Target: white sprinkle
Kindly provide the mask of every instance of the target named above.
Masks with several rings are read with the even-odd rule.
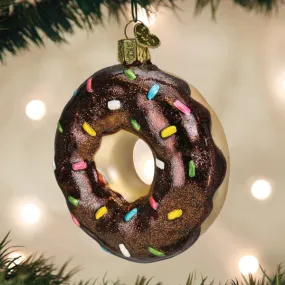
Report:
[[[156,159],[156,166],[161,169],[164,169],[165,166],[164,162],[158,159]]]
[[[52,166],[54,171],[55,169],[56,171],[56,166],[54,158],[53,159]]]
[[[119,247],[122,253],[125,257],[130,257],[131,256],[129,252],[125,246],[124,244],[119,244]]]
[[[118,100],[111,100],[113,101],[108,101],[108,108],[111,110],[115,110],[120,109],[121,105],[120,101]]]

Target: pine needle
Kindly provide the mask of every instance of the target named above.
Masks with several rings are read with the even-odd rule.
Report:
[[[42,255],[39,256],[35,255],[30,256],[18,264],[19,257],[9,258],[7,254],[13,252],[11,249],[16,248],[9,246],[9,232],[0,243],[0,285],[69,285],[74,284],[71,281],[72,277],[77,274],[79,269],[77,268],[67,271],[69,260],[63,266],[58,269],[56,265],[52,263],[50,259],[46,258]],[[243,275],[240,281],[236,278],[226,282],[225,285],[285,285],[285,272],[281,263],[277,268],[276,272],[273,276],[269,276],[261,266],[262,276],[260,279],[256,279],[250,273],[247,277]],[[207,282],[208,278],[201,275],[201,280],[196,280],[196,274],[195,271],[189,275],[185,285],[214,285],[214,280]],[[161,282],[154,283],[152,278],[147,278],[144,276],[138,276],[133,285],[162,285]],[[105,274],[99,285],[107,285],[111,283],[113,285],[125,285],[118,279],[114,281],[107,280],[107,275]],[[90,280],[77,282],[77,285],[94,285],[98,283],[96,278],[94,282]]]
[[[57,44],[62,44],[67,42],[65,38],[66,34],[74,34],[76,28],[93,31],[96,25],[104,25],[103,7],[107,8],[107,18],[114,17],[119,24],[121,20],[129,18],[130,12],[127,8],[132,0],[47,0],[27,1],[23,0],[19,1],[13,0],[0,0],[0,62],[4,61],[5,57],[8,53],[15,55],[24,50],[28,50],[32,44],[40,47],[45,45],[48,39]],[[264,13],[269,13],[276,9],[283,4],[282,0],[230,0],[237,4],[249,10],[253,10]],[[160,6],[171,8],[175,12],[178,8],[177,4],[178,0],[138,0],[138,5],[146,9],[152,10],[151,7],[156,9]],[[211,10],[212,16],[214,19],[220,3],[220,0],[196,0],[196,14],[200,13],[208,6]]]

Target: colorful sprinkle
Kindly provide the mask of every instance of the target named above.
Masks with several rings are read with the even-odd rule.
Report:
[[[178,210],[174,210],[168,213],[168,220],[173,220],[178,218],[183,215],[181,214],[183,213],[181,209],[176,209]]]
[[[150,89],[148,92],[147,98],[149,99],[147,100],[150,100],[154,98],[156,96],[160,89],[160,86],[158,84],[154,84]]]
[[[79,227],[80,227],[80,224],[78,220],[72,215],[71,214],[72,218],[72,219],[75,225]]]
[[[73,94],[74,97],[77,95],[78,89],[74,91]]]
[[[58,121],[58,131],[61,133],[63,133],[63,129],[60,123]]]
[[[87,163],[83,161],[79,161],[81,162],[77,162],[73,164],[72,165],[72,169],[75,171],[79,170],[83,170],[87,168]]]
[[[156,161],[156,166],[161,169],[163,170],[165,166],[165,163],[162,161],[158,159],[154,160]]]
[[[193,160],[192,159],[189,163],[189,177],[195,177],[196,173],[196,169],[195,164]]]
[[[137,214],[138,210],[139,209],[135,208],[133,209],[125,215],[124,219],[127,223],[129,221]]]
[[[86,87],[86,88],[89,93],[93,92],[92,85],[92,77],[91,77],[87,80]]]
[[[148,251],[154,255],[157,256],[165,256],[165,254],[164,253],[157,250],[151,247],[148,247]]]
[[[68,196],[68,200],[72,205],[77,206],[79,205],[79,201],[73,197],[72,196]]]
[[[141,128],[137,121],[133,119],[130,120],[130,121],[132,125],[132,126],[136,131],[140,131]]]
[[[95,216],[96,220],[97,220],[104,216],[107,212],[107,208],[108,207],[104,206],[100,208],[99,208],[96,213]]]
[[[162,138],[166,138],[170,136],[171,136],[177,132],[177,130],[176,126],[170,126],[168,127],[167,127],[161,131],[161,136]]]
[[[183,113],[186,115],[189,115],[191,111],[190,110],[187,106],[178,100],[177,100],[172,104],[175,104],[173,105]]]
[[[130,257],[131,256],[129,252],[125,246],[124,244],[119,244],[119,247],[122,254],[126,257]]]
[[[109,103],[107,104],[109,109],[111,110],[115,110],[120,109],[121,105],[121,102],[118,100],[112,100],[107,102]]]
[[[96,132],[88,123],[84,122],[84,124],[82,126],[85,131],[91,136],[96,136]]]
[[[130,69],[126,69],[125,68],[124,73],[130,80],[132,80],[136,79],[136,76],[134,72]]]
[[[151,207],[155,210],[157,210],[158,206],[158,204],[151,195],[149,200]]]
[[[55,159],[53,158],[52,166],[54,171],[56,170],[56,168]]]

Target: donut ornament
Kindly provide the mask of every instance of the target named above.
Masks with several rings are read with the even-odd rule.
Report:
[[[151,62],[149,48],[157,48],[161,42],[143,23],[137,22],[134,28],[135,37],[120,40],[118,46],[118,56],[120,64],[104,68],[91,75],[75,92],[65,107],[58,122],[55,141],[54,173],[65,198],[74,223],[97,242],[106,251],[127,260],[142,263],[156,262],[176,256],[192,246],[213,222],[221,210],[227,193],[229,170],[229,156],[227,144],[222,125],[214,112],[197,90],[182,79],[161,70]],[[143,142],[150,148],[153,161],[154,175],[151,185],[145,184],[139,177],[134,166],[133,151],[138,140]]]

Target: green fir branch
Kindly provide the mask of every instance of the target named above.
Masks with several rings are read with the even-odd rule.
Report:
[[[109,16],[113,16],[119,21],[121,17],[126,17],[127,5],[131,0],[42,0],[33,2],[24,0],[17,3],[13,3],[11,8],[12,12],[5,16],[0,17],[0,61],[4,61],[4,57],[7,52],[16,55],[19,51],[28,49],[32,43],[38,46],[44,46],[46,38],[57,44],[66,42],[65,38],[65,34],[73,34],[75,27],[82,29],[92,30],[96,24],[103,24],[103,7],[107,8]],[[173,0],[138,0],[138,4],[146,9],[152,4],[158,6],[161,4],[174,8]],[[1,0],[8,4],[7,0]]]
[[[0,0],[0,8],[4,8],[10,5],[15,1],[11,0]]]
[[[122,18],[126,18],[131,12],[127,10],[127,6],[133,0],[32,0],[20,0],[16,2],[15,0],[0,0],[0,61],[3,62],[6,54],[10,53],[14,55],[18,54],[21,50],[27,50],[33,44],[39,47],[44,46],[48,39],[57,44],[66,43],[65,35],[74,33],[76,27],[87,30],[92,30],[97,24],[103,24],[104,17],[102,11],[103,7],[107,7],[108,15],[114,17],[118,22]],[[247,9],[265,13],[269,13],[285,3],[283,0],[229,0]],[[138,0],[138,5],[144,8],[166,6],[174,10],[178,0]],[[219,6],[221,0],[196,0],[196,13],[199,13],[207,7],[211,9],[214,18]]]
[[[13,258],[8,258],[15,248],[10,246],[9,232],[0,243],[0,285],[69,285],[74,284],[70,279],[78,273],[78,268],[68,271],[67,270],[68,262],[65,263],[60,269],[47,258],[42,255],[38,257],[35,255],[30,256],[18,264],[19,257]],[[247,277],[243,276],[241,280],[235,278],[225,283],[225,285],[285,285],[285,272],[281,264],[279,265],[275,273],[272,277],[266,273],[265,269],[261,268],[262,273],[262,277],[257,279],[251,275]],[[98,280],[81,281],[76,284],[78,285],[126,285],[118,279],[114,281],[107,280],[105,275],[100,283]],[[206,277],[201,276],[201,280],[198,282],[195,272],[189,275],[185,285],[214,285],[214,280],[208,282]],[[139,275],[133,285],[164,285],[160,282],[153,282],[152,278],[149,279],[143,276],[141,278]]]
[[[255,11],[259,13],[268,14],[269,14],[273,11],[277,11],[279,6],[285,5],[283,0],[232,0],[235,4],[244,8],[249,11]],[[220,2],[220,0],[196,0],[196,11],[195,9],[196,14],[200,14],[206,7],[210,7],[212,13],[212,17],[215,18],[216,13],[218,9]]]

